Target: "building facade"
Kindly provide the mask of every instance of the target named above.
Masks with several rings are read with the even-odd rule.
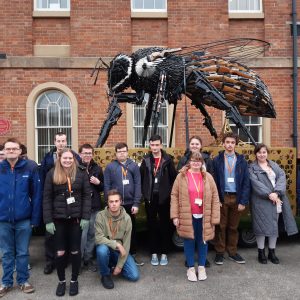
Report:
[[[182,1],[164,0],[113,0],[109,1],[97,0],[84,1],[74,0],[34,0],[28,1],[12,0],[4,3],[0,13],[0,143],[10,136],[18,137],[28,148],[29,157],[39,161],[53,143],[53,134],[60,129],[65,130],[69,137],[69,145],[76,150],[79,145],[86,142],[95,144],[103,121],[106,117],[107,99],[106,94],[107,70],[101,69],[96,86],[90,74],[99,56],[108,61],[120,52],[128,54],[142,47],[154,46],[177,47],[201,44],[217,40],[241,37],[257,38],[271,43],[271,48],[264,56],[251,61],[250,67],[257,71],[267,84],[272,95],[277,113],[277,119],[245,118],[256,140],[275,147],[293,147],[293,72],[291,23],[292,1],[270,0],[189,0]],[[118,141],[126,141],[130,147],[139,146],[144,107],[136,107],[130,104],[120,104],[124,113],[112,131],[105,146],[111,147]],[[202,124],[204,118],[195,108],[190,105],[191,101],[187,99],[188,106],[190,135],[197,134],[202,135],[205,145],[210,144],[213,140],[208,131]],[[177,107],[173,146],[185,148],[185,97]],[[160,131],[167,142],[171,125],[172,105],[164,107]],[[212,108],[208,108],[216,128],[219,133],[224,121],[224,113]],[[297,1],[297,13],[300,14],[300,1]]]

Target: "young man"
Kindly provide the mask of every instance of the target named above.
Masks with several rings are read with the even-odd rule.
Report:
[[[54,141],[55,147],[48,152],[43,159],[40,166],[40,176],[42,187],[43,192],[44,183],[47,174],[49,170],[53,168],[56,161],[59,153],[67,146],[67,135],[63,132],[58,132],[55,134]],[[54,240],[53,236],[46,231],[45,234],[45,248],[46,264],[44,268],[44,274],[51,274],[55,266],[55,257]],[[76,158],[80,163],[80,157],[74,152]]]
[[[19,157],[21,153],[20,142],[14,138],[10,138],[4,144],[4,150],[6,158],[0,165],[0,242],[3,253],[2,263],[3,271],[2,284],[0,288],[0,297],[2,297],[13,288],[13,274],[15,265],[17,274],[16,280],[21,290],[25,293],[30,293],[34,292],[34,287],[28,282],[29,276],[28,266],[29,260],[29,243],[33,226],[38,226],[41,218],[41,185],[37,168],[37,164],[32,164],[25,160]]]
[[[138,212],[141,199],[141,180],[139,168],[137,164],[132,160],[128,158],[128,147],[126,143],[118,143],[115,147],[116,156],[116,160],[108,164],[104,172],[104,190],[106,200],[107,198],[107,192],[112,189],[116,189],[122,196],[123,201],[122,205],[127,213],[130,217],[132,222],[132,231],[130,253],[134,258],[138,265],[143,265],[143,262],[138,262],[136,258],[136,221],[135,219]]]
[[[150,250],[152,255],[151,260],[151,264],[155,266],[159,264],[164,265],[168,265],[167,253],[170,240],[170,196],[173,184],[177,174],[172,158],[172,157],[162,150],[162,138],[158,135],[154,135],[150,138],[149,142],[151,153],[145,156],[140,167],[142,187],[142,194],[144,198],[150,238]],[[158,253],[162,254],[159,262],[158,257]]]
[[[120,193],[115,189],[107,191],[107,207],[102,211],[97,214],[95,225],[95,233],[97,260],[102,284],[104,288],[111,289],[115,287],[111,275],[111,273],[116,276],[120,274],[127,279],[131,281],[137,281],[139,278],[139,271],[132,256],[129,254],[131,234],[132,227],[131,220],[129,216],[121,205],[122,201]]]
[[[215,263],[222,266],[224,257],[224,252],[227,251],[229,255],[229,259],[241,264],[245,263],[245,260],[237,253],[238,233],[238,227],[241,213],[249,202],[250,192],[250,182],[247,162],[243,156],[235,152],[235,148],[238,142],[238,136],[231,132],[224,135],[223,140],[222,140],[225,151],[221,151],[213,160],[214,168],[214,178],[218,189],[220,200],[222,204],[221,209],[221,216],[220,225],[216,227],[215,248],[216,252]]]
[[[101,207],[101,201],[100,192],[103,191],[103,175],[102,168],[93,160],[94,148],[89,144],[83,144],[79,149],[79,154],[81,158],[81,165],[85,167],[89,177],[91,190],[92,206],[91,217],[89,221],[89,226],[82,231],[81,248],[81,254],[83,259],[83,263],[90,271],[94,272],[98,271],[92,260],[95,243],[95,230],[94,228],[96,215],[100,211]]]

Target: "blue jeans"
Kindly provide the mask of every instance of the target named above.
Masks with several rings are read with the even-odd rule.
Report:
[[[28,280],[29,276],[28,266],[29,260],[29,244],[32,231],[31,226],[29,218],[28,220],[24,220],[13,223],[5,222],[0,222],[0,241],[1,247],[3,254],[2,261],[3,275],[2,280],[2,284],[9,287],[13,286],[13,277],[14,267],[16,263],[16,269],[17,275],[16,280],[18,285],[24,284]]]
[[[202,218],[198,219],[192,217],[192,220],[194,232],[194,239],[184,239],[184,252],[185,254],[188,267],[194,267],[195,262],[194,255],[195,250],[195,246],[197,246],[198,261],[198,265],[201,266],[205,266],[205,262],[207,257],[208,245],[207,243],[204,243],[203,238],[203,231]]]
[[[118,251],[114,250],[106,245],[102,244],[101,244],[96,247],[97,260],[99,272],[101,276],[105,276],[111,274],[111,268],[116,266],[117,264],[118,258],[120,254]],[[126,261],[123,267],[121,272],[122,276],[131,281],[137,281],[139,278],[139,271],[132,256],[129,253]]]
[[[88,260],[92,259],[95,245],[95,219],[98,212],[99,211],[93,211],[90,218],[89,222],[89,226],[82,231],[81,242],[81,254],[84,261],[88,261]]]

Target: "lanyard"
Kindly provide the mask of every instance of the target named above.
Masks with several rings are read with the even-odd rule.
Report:
[[[224,156],[226,167],[230,176],[231,176],[233,170],[236,162],[236,157],[235,155],[231,166],[229,164],[227,156],[226,156],[224,152]]]
[[[200,188],[201,190],[200,184],[201,180],[199,179],[198,185],[197,185],[194,177],[192,172],[190,172],[192,179],[194,183],[194,185],[196,189],[198,196],[199,199],[200,197]]]
[[[122,167],[122,172],[123,178],[125,178],[126,180],[127,172],[129,171],[122,166],[121,169]]]
[[[159,168],[161,161],[161,157],[159,157],[158,163],[156,167],[154,165],[154,171],[153,169],[154,177],[156,177],[157,172]]]
[[[71,196],[72,190],[71,181],[69,175],[67,178],[68,186],[68,190]]]
[[[115,222],[117,223],[114,229],[112,225],[113,221],[112,223],[112,218],[109,218],[109,227],[112,235],[112,239],[114,239],[118,231],[118,226],[119,228],[120,221]]]

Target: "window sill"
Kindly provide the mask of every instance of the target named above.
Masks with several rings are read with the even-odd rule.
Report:
[[[131,14],[131,18],[153,18],[153,19],[157,18],[164,19],[168,18],[168,13],[166,12],[142,12],[132,11]]]
[[[70,11],[33,11],[33,12],[32,16],[35,18],[52,17],[59,18],[69,18],[70,16]]]
[[[258,13],[254,13],[238,12],[229,12],[228,16],[230,20],[231,19],[264,19],[264,13],[262,12]]]

